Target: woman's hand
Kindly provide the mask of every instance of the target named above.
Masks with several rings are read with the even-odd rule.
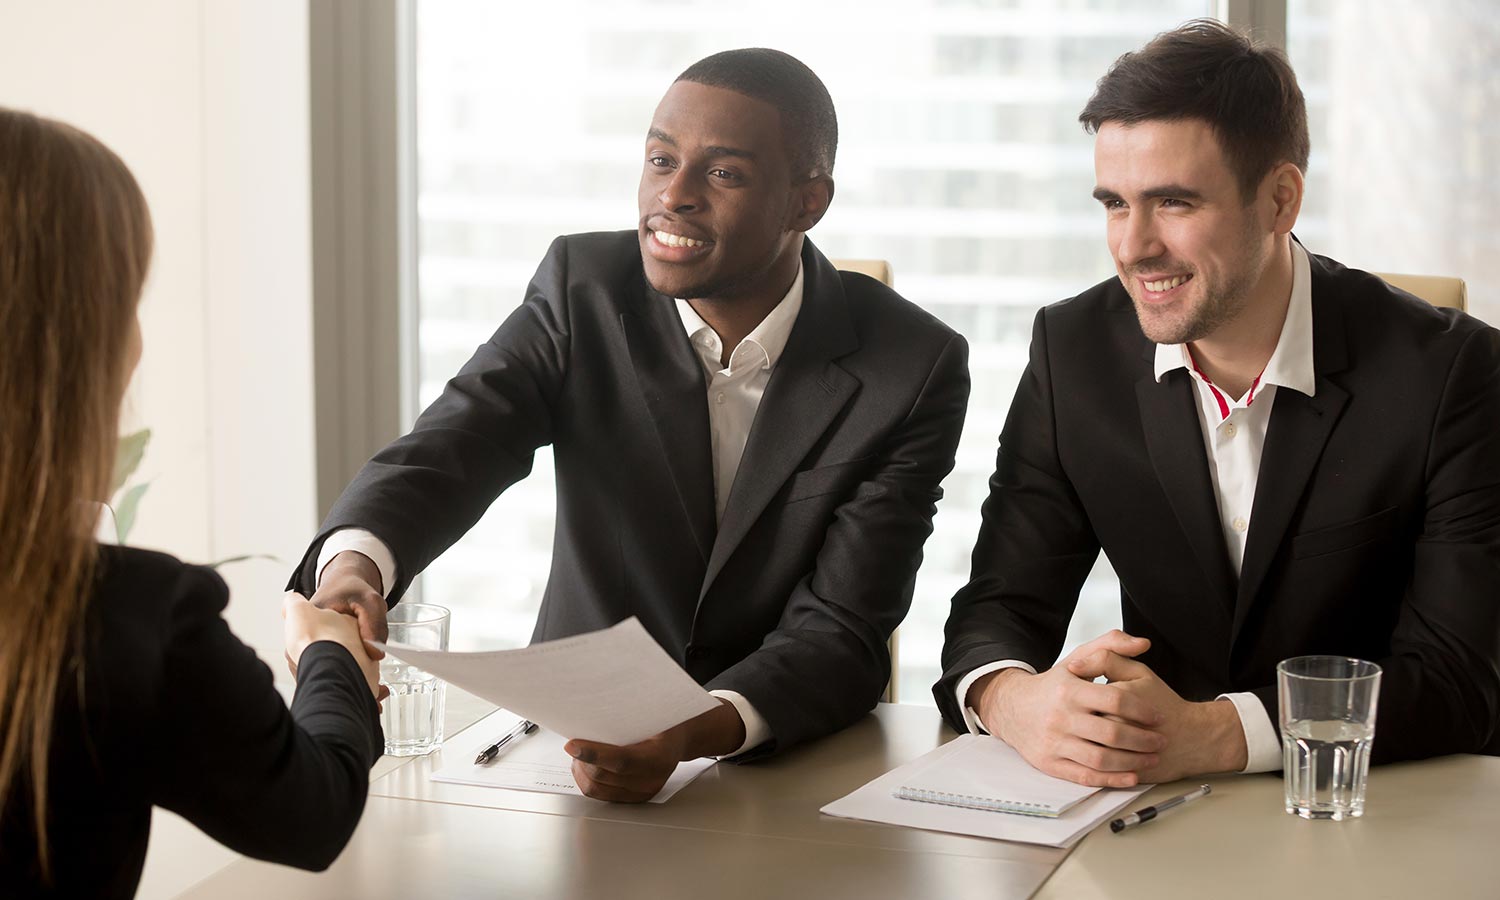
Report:
[[[318,608],[297,592],[289,592],[284,595],[283,608],[285,652],[294,670],[305,650],[311,643],[324,640],[336,642],[348,649],[363,673],[373,696],[380,699],[379,666],[371,654],[372,648],[367,648],[360,635],[358,622],[353,616]]]

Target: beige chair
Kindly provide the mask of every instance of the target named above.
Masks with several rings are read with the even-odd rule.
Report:
[[[1466,311],[1467,307],[1467,295],[1466,284],[1462,279],[1454,277],[1375,273],[1393,286],[1410,293],[1428,302],[1435,307],[1446,307]]]
[[[886,260],[864,259],[840,259],[831,261],[838,270],[856,272],[867,275],[889,286],[893,286],[893,275],[891,266]]]
[[[893,274],[891,265],[886,260],[864,259],[837,259],[831,261],[838,270],[855,272],[867,275],[889,286],[893,286]],[[899,630],[892,633],[888,643],[891,666],[891,676],[881,700],[892,703],[897,702]]]

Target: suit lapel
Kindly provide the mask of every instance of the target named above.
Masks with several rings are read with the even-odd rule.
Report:
[[[1242,565],[1232,633],[1236,638],[1274,561],[1290,539],[1287,532],[1312,473],[1350,395],[1327,376],[1345,368],[1347,361],[1346,332],[1337,298],[1330,296],[1331,287],[1316,257],[1309,256],[1312,279],[1314,366],[1317,376],[1313,398],[1291,389],[1277,388],[1258,473],[1250,527]]]
[[[705,596],[720,571],[773,497],[784,486],[861,384],[833,361],[858,348],[839,274],[808,241],[803,249],[804,302],[781,357],[771,375],[755,417],[713,548],[700,597]]]
[[[673,300],[651,290],[641,281],[627,311],[620,316],[635,373],[661,445],[662,452],[676,488],[676,493],[702,558],[707,562],[715,541],[712,452],[704,372],[684,331]]]
[[[1137,395],[1145,441],[1155,472],[1208,585],[1216,597],[1226,619],[1234,599],[1234,581],[1222,532],[1200,424],[1196,412],[1197,401],[1190,376],[1181,369],[1169,372],[1160,384],[1151,370],[1137,382]]]

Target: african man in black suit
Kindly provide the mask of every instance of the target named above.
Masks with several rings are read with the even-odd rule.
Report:
[[[965,340],[870,277],[836,271],[805,237],[831,203],[836,124],[828,92],[806,66],[775,50],[742,50],[713,55],[688,69],[661,100],[646,138],[636,231],[559,237],[542,262],[522,304],[475,354],[407,435],[375,455],[336,503],[293,580],[319,604],[356,613],[374,637],[412,578],[472,525],[501,490],[528,474],[535,448],[551,444],[557,469],[558,519],[552,571],[532,639],[556,638],[604,627],[633,614],[683,667],[723,701],[717,709],[629,748],[571,741],[577,783],[591,797],[629,802],[650,798],[682,758],[768,753],[843,728],[874,706],[890,674],[887,639],[907,610],[942,479],[952,467],[968,393]]]

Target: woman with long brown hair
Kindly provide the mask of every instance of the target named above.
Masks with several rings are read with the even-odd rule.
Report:
[[[363,808],[369,767],[381,753],[375,670],[352,620],[289,595],[284,605],[288,657],[298,664],[298,688],[290,712],[273,688],[270,670],[230,633],[221,616],[228,590],[214,572],[157,553],[97,544],[93,528],[110,483],[122,396],[142,350],[136,311],[152,248],[150,217],[140,189],[121,160],[97,140],[66,125],[0,107],[0,894],[8,896],[131,896],[140,878],[153,804],[176,811],[231,848],[252,856],[314,869],[326,867],[343,847]]]

